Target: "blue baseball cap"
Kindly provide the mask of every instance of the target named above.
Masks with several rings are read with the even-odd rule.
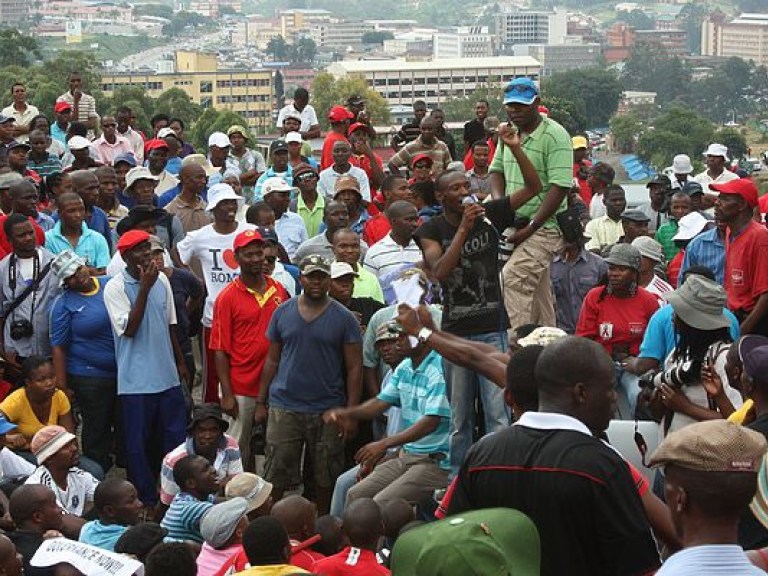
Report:
[[[132,167],[136,167],[137,163],[136,159],[134,155],[130,153],[124,153],[120,154],[114,158],[113,165],[114,166],[121,162],[124,162],[128,164]]]
[[[525,77],[516,78],[509,82],[504,90],[504,98],[503,103],[506,104],[516,103],[526,105],[532,104],[538,95],[538,89],[533,81],[529,78]]]
[[[5,434],[17,428],[17,425],[10,422],[7,419],[4,415],[0,414],[0,435]]]

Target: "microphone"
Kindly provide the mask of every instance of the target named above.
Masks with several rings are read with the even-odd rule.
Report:
[[[461,203],[465,206],[473,204],[479,204],[477,197],[473,194],[470,195],[463,198]],[[484,215],[483,217],[483,221],[492,227],[496,228],[491,221]]]

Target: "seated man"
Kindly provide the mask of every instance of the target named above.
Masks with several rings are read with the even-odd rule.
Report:
[[[52,567],[38,568],[30,566],[30,560],[44,540],[43,534],[51,535],[65,530],[64,524],[67,517],[62,514],[62,509],[58,506],[56,496],[50,488],[39,485],[26,485],[20,487],[11,495],[9,507],[11,515],[16,526],[16,530],[8,535],[22,557],[25,576],[52,576],[56,573]]]
[[[243,534],[243,546],[251,567],[238,574],[245,576],[287,576],[309,572],[288,563],[292,561],[289,539],[285,529],[275,517],[266,516],[255,519],[248,527]]]
[[[80,457],[76,436],[60,426],[54,425],[44,427],[35,434],[31,443],[31,450],[38,460],[38,467],[27,479],[25,484],[41,484],[51,489],[56,496],[57,504],[65,513],[81,517],[93,507],[94,492],[99,482],[94,476],[78,467]]]
[[[399,364],[377,397],[355,407],[329,410],[323,418],[328,422],[342,423],[345,419],[358,420],[375,418],[393,405],[401,408],[401,432],[368,444],[357,452],[356,461],[363,463],[376,463],[390,447],[402,446],[399,457],[381,464],[366,478],[348,491],[348,501],[363,497],[372,497],[380,506],[397,497],[416,503],[430,497],[435,490],[448,486],[449,456],[449,428],[451,412],[446,393],[446,384],[442,366],[443,358],[419,340],[413,348],[404,333],[397,344],[405,353],[406,359]]]
[[[194,407],[192,414],[192,418],[187,428],[188,434],[186,441],[167,454],[163,460],[161,471],[160,506],[167,507],[179,491],[179,487],[174,480],[174,466],[181,459],[190,455],[204,456],[214,468],[219,481],[223,487],[234,475],[244,472],[238,444],[233,437],[225,434],[228,424],[222,415],[221,408],[215,404],[206,404]]]
[[[178,541],[183,542],[192,542],[200,544],[204,541],[200,531],[200,522],[205,512],[213,506],[214,496],[219,490],[220,486],[215,469],[203,456],[190,455],[182,458],[177,462],[173,470],[174,481],[180,487],[180,492],[175,495],[161,523],[162,527],[168,530],[168,534],[165,539],[166,542]]]
[[[85,524],[81,530],[78,541],[114,552],[114,545],[120,537],[129,527],[139,522],[139,514],[143,507],[135,487],[129,481],[113,477],[105,480],[97,486],[94,495],[94,504],[98,518]]]
[[[383,534],[384,525],[381,511],[379,507],[373,500],[361,498],[350,504],[345,511],[343,521],[343,530],[349,543],[343,550],[316,563],[313,568],[314,572],[328,576],[390,576],[390,571],[381,565],[377,558],[376,552],[379,541]]]
[[[245,498],[236,497],[215,505],[206,512],[200,523],[200,531],[205,541],[197,558],[198,576],[214,576],[225,562],[242,551],[242,535],[248,524],[247,512],[249,504]]]

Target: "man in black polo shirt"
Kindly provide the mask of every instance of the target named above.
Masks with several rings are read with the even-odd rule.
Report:
[[[446,503],[448,516],[472,509],[508,507],[520,510],[536,523],[541,538],[542,576],[568,574],[589,575],[644,574],[659,566],[659,559],[643,507],[628,468],[618,453],[592,435],[605,431],[616,408],[617,397],[613,385],[614,364],[601,346],[582,338],[568,336],[545,347],[536,365],[535,378],[539,386],[539,412],[526,412],[515,425],[482,439],[470,449]]]
[[[463,131],[464,148],[466,152],[477,141],[486,141],[486,133],[484,123],[488,115],[489,107],[487,100],[478,100],[475,105],[476,118],[464,124]]]

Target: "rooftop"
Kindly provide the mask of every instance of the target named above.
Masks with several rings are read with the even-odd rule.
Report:
[[[408,61],[401,59],[373,60],[344,61],[336,62],[329,66],[329,72],[363,73],[368,72],[383,72],[397,70],[410,70],[414,71],[429,70],[470,69],[509,67],[540,67],[541,65],[539,61],[529,56],[501,56],[499,57],[446,59],[435,61]]]

